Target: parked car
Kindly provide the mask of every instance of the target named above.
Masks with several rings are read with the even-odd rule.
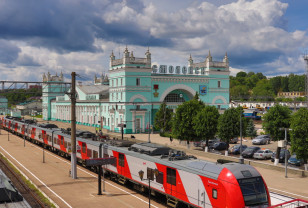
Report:
[[[202,141],[194,141],[193,143],[194,147],[201,147],[201,145]]]
[[[259,151],[261,149],[260,147],[252,146],[251,147],[247,147],[242,153],[242,156],[245,158],[252,158],[255,152]]]
[[[212,139],[208,141],[208,145],[209,149],[211,149],[215,143],[220,141],[220,139],[214,138],[216,139]],[[206,146],[206,142],[204,139],[201,143],[201,147],[204,149]]]
[[[241,145],[235,145],[229,149],[229,153],[232,154],[240,154],[240,149]],[[247,145],[242,145],[242,153],[247,147]]]
[[[238,142],[238,138],[236,137],[235,137],[231,139],[230,142],[231,143],[236,144]]]
[[[210,146],[210,149],[219,150],[227,150],[228,148],[227,143],[223,142],[217,142],[212,145],[214,146]]]
[[[285,151],[287,151],[286,155],[287,153],[287,159],[291,158],[289,157],[291,156],[289,151],[284,149],[281,149],[280,152],[279,163],[284,163],[285,161]],[[277,152],[274,152],[271,157],[271,161],[274,162],[275,160],[276,155],[275,157],[276,153]]]
[[[258,159],[270,159],[273,153],[271,150],[267,149],[265,150],[260,150],[255,153],[254,152],[253,158]]]
[[[256,145],[261,144],[265,144],[270,143],[270,137],[267,135],[260,135],[258,136],[252,140],[252,144]]]
[[[297,154],[294,154],[289,158],[288,163],[293,165],[300,166],[303,164],[304,164],[304,160],[302,159],[298,159],[296,155]]]

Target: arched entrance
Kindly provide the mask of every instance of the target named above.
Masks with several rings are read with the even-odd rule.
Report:
[[[192,99],[193,97],[193,95],[192,95],[188,92],[184,90],[180,89],[177,89],[172,91],[164,98],[164,102],[169,103],[181,103]]]
[[[160,98],[160,102],[165,102],[163,101],[170,103],[181,103],[192,99],[197,91],[194,90],[190,87],[186,85],[180,84],[176,84],[178,85],[174,85],[165,90],[163,94],[162,94]]]

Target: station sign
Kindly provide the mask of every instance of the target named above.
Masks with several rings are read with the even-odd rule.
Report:
[[[111,164],[116,164],[116,158],[114,157],[105,157],[107,158],[103,158],[87,159],[85,160],[86,164],[86,166],[97,166]]]
[[[182,66],[184,67],[179,66],[175,66],[175,67],[171,65],[169,66],[165,65],[161,65],[157,66],[158,65],[153,65],[152,68],[152,73],[157,74],[181,74],[186,75],[184,74],[199,75],[205,75],[205,72],[206,68],[204,67],[190,67]]]

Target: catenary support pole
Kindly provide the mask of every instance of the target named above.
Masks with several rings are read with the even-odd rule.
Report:
[[[71,95],[70,93],[71,101],[71,143],[72,147],[71,158],[71,176],[73,179],[77,179],[77,169],[76,150],[76,114],[75,110],[76,102],[76,95],[75,82],[76,74],[77,73],[73,72],[71,74],[72,79],[71,88]]]

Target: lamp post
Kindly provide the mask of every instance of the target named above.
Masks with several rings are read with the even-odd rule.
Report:
[[[242,154],[242,112],[240,112],[240,156],[239,160],[240,164],[244,164],[244,160]]]
[[[289,128],[279,128],[279,130],[284,130],[285,132],[285,138],[284,142],[285,150],[285,178],[289,177],[287,175],[287,163],[288,165],[287,158],[287,131],[293,130]]]
[[[156,179],[158,176],[159,172],[156,168],[155,170],[151,170],[151,177],[150,177],[147,178],[149,187],[149,208],[151,207],[151,201],[150,203],[151,197],[151,189],[150,184],[151,178],[154,180],[154,175],[155,175]],[[142,171],[141,169],[138,173],[141,180],[142,181],[147,179],[143,179],[144,173],[143,169]],[[154,173],[154,174],[153,176],[153,171]]]

